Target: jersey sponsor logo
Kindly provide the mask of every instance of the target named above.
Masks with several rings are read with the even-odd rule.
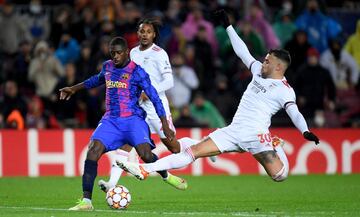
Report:
[[[106,87],[109,88],[120,88],[127,89],[127,84],[123,82],[119,81],[116,81],[106,80]]]
[[[260,91],[264,93],[266,93],[267,89],[266,91],[266,88],[259,83],[255,80],[254,79],[253,84],[254,85],[251,89],[256,93],[259,93]]]

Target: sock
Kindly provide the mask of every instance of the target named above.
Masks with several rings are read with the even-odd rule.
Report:
[[[83,198],[82,201],[87,203],[91,203],[92,202],[91,199],[85,198]]]
[[[200,142],[200,140],[198,140],[192,139],[188,137],[184,137],[178,140],[178,141],[180,144],[180,148],[181,148],[180,152],[182,152],[186,150],[187,148],[192,146]]]
[[[289,165],[287,157],[283,149],[283,148],[279,145],[275,147],[276,152],[282,162],[284,166],[287,170],[289,169]]]
[[[87,198],[91,200],[92,196],[92,192],[95,178],[96,178],[97,174],[97,165],[98,167],[97,161],[89,160],[85,160],[84,171],[84,173],[82,177],[83,198]]]
[[[127,161],[129,157],[129,152],[119,149],[116,151],[115,158],[113,164],[111,168],[110,177],[108,183],[111,186],[109,187],[114,187],[118,182],[123,172],[123,170],[117,166],[115,160],[123,161]]]
[[[163,171],[156,171],[159,175],[160,173],[160,176],[164,179],[166,179],[168,176],[168,174],[166,170],[161,170]],[[153,162],[155,162],[159,159],[157,155],[153,153]]]
[[[147,172],[152,172],[166,170],[181,168],[188,165],[194,161],[195,161],[195,158],[190,147],[183,151],[185,152],[181,152],[177,154],[172,154],[160,159],[153,163],[143,164],[142,165]]]

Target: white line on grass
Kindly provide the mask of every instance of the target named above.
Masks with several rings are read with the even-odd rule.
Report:
[[[331,216],[336,214],[334,211],[304,211],[302,212],[296,211],[296,213],[288,214],[284,212],[268,211],[262,211],[265,213],[250,212],[246,211],[236,212],[225,213],[215,212],[168,212],[146,211],[142,211],[124,210],[124,215],[125,213],[134,214],[141,214],[145,215],[147,214],[164,215],[185,216],[183,215],[190,216],[241,216],[248,217],[252,216],[261,217],[275,217],[280,215],[285,217],[290,216],[304,216],[309,217],[314,216],[312,217],[321,216]],[[25,209],[29,210],[50,211],[59,211],[74,212],[67,209],[59,208],[33,207],[24,207],[4,206],[0,206],[0,209],[12,209],[16,210]],[[110,210],[96,209],[93,211],[97,212],[114,213],[123,212],[118,210]],[[338,213],[339,214],[350,214],[346,212],[344,212]]]
[[[230,213],[210,212],[167,212],[145,211],[140,211],[124,210],[124,213],[135,214],[151,214],[172,215],[176,216],[178,215],[185,216],[183,215],[194,216],[200,216],[198,215],[205,216],[246,216],[244,217],[255,216],[261,217],[270,216],[277,216],[280,214],[285,214],[281,212],[270,212],[273,214],[263,214],[252,212],[234,212]],[[0,209],[15,209],[13,210],[21,209],[51,211],[65,211],[74,212],[67,209],[57,208],[33,207],[22,207],[4,206],[0,206]],[[97,212],[104,212],[111,213],[120,212],[122,211],[110,210],[95,209],[94,211]]]

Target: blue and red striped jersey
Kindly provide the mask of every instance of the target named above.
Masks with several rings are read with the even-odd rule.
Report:
[[[93,88],[105,84],[106,88],[106,111],[103,117],[127,117],[135,115],[145,118],[147,113],[140,107],[138,102],[142,89],[152,102],[159,117],[162,117],[166,115],[161,101],[156,90],[152,85],[148,74],[138,65],[135,62],[131,61],[124,68],[116,68],[112,60],[108,60],[103,63],[103,67],[99,74],[93,76],[84,81],[84,84],[87,89]]]

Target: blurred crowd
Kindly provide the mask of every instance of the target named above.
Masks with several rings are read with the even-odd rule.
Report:
[[[360,90],[359,86],[360,60],[360,5],[357,1],[287,0],[266,1],[262,0],[221,0],[213,1],[191,0],[184,1],[176,0],[133,1],[111,0],[97,1],[93,0],[43,1],[39,0],[23,1],[0,0],[0,128],[15,128],[19,129],[32,128],[95,128],[104,111],[104,87],[81,92],[67,101],[59,101],[59,88],[73,85],[99,72],[104,61],[110,58],[108,44],[113,36],[122,36],[127,39],[130,48],[137,46],[137,22],[144,17],[152,17],[161,21],[160,38],[157,44],[167,51],[173,69],[174,87],[166,92],[171,104],[174,123],[176,127],[205,127],[218,128],[230,123],[242,95],[251,79],[251,73],[234,53],[225,29],[211,16],[214,10],[224,8],[228,12],[231,22],[255,58],[262,60],[270,48],[285,48],[291,53],[292,64],[285,74],[289,84],[296,90],[298,107],[311,127],[360,127]],[[293,126],[290,119],[283,110],[273,117],[273,126],[279,127]]]

